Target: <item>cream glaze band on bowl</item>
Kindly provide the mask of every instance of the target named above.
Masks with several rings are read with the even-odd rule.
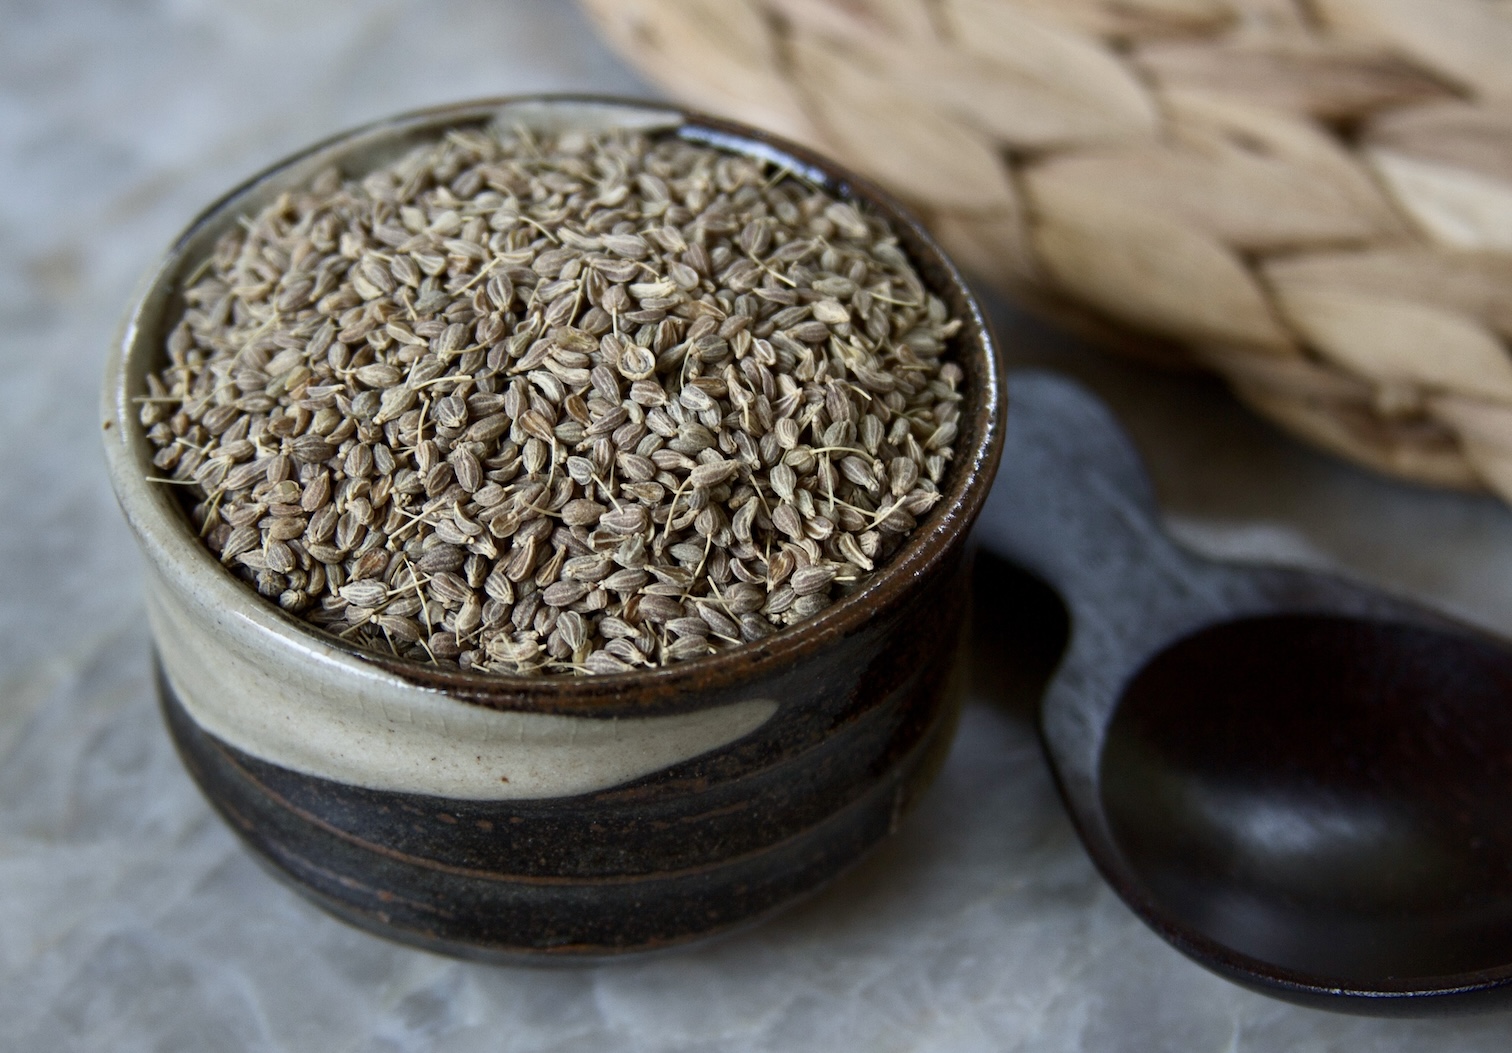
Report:
[[[196,610],[165,597],[165,585],[155,580],[149,595],[149,614],[164,673],[189,714],[209,733],[255,757],[299,772],[367,788],[472,800],[561,797],[606,789],[677,764],[739,739],[763,724],[778,708],[772,699],[755,699],[682,714],[602,719],[490,709],[456,699],[441,691],[420,689],[331,648],[312,643],[297,683],[297,696],[277,674],[278,644],[258,632],[239,632],[195,593]]]
[[[965,611],[966,537],[990,483],[1002,439],[997,364],[980,308],[925,233],[880,190],[809,152],[730,123],[640,103],[559,97],[470,103],[398,117],[333,138],[258,176],[207,210],[174,245],[137,300],[108,367],[103,406],[108,466],[121,506],[148,560],[148,615],[156,645],[165,714],[186,763],[209,798],[277,872],[328,909],[371,930],[443,951],[494,960],[534,954],[593,956],[661,946],[717,932],[768,911],[835,874],[891,828],[932,776],[949,742],[959,698],[946,688]],[[967,386],[956,459],[941,486],[944,498],[868,585],[800,625],[755,644],[658,670],[580,678],[499,676],[439,670],[358,650],[282,611],[228,572],[197,539],[171,488],[147,481],[155,472],[136,406],[183,304],[176,289],[230,225],[335,164],[349,177],[388,163],[446,129],[495,121],[545,131],[618,127],[666,133],[787,166],[841,196],[865,202],[888,220],[926,283],[967,326],[954,341]]]

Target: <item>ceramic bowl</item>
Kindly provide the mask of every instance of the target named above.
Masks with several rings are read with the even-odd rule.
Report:
[[[883,191],[806,150],[737,125],[661,106],[561,97],[480,101],[405,115],[340,135],[276,165],[211,206],[176,242],[132,309],[107,372],[103,423],[113,487],[147,562],[147,609],[155,644],[163,711],[185,764],[209,800],[273,870],[330,912],[375,932],[438,951],[493,960],[594,957],[659,948],[722,932],[772,911],[833,877],[894,828],[931,778],[948,747],[960,696],[950,685],[968,602],[968,533],[988,490],[1001,444],[1001,392],[991,340],[977,303],[933,242]],[[227,572],[198,541],[169,487],[151,485],[150,448],[133,406],[182,306],[174,290],[227,227],[334,162],[353,176],[449,129],[500,119],[536,128],[637,126],[772,160],[887,217],[930,288],[966,323],[954,353],[965,371],[966,409],[943,499],[869,585],[799,626],[725,653],[653,671],[580,678],[508,678],[442,670],[358,650],[282,612]]]

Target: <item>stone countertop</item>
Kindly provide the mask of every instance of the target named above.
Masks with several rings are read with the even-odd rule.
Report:
[[[103,358],[134,285],[185,222],[224,189],[303,144],[365,120],[420,106],[484,95],[559,90],[654,94],[599,45],[571,5],[551,0],[392,0],[360,6],[329,0],[159,0],[155,3],[0,1],[0,495],[0,627],[10,644],[0,661],[0,1048],[51,1053],[570,1050],[1109,1050],[1238,1053],[1432,1049],[1445,1053],[1506,1049],[1509,1017],[1410,1022],[1363,1020],[1296,1008],[1236,988],[1189,963],[1137,922],[1093,873],[1057,803],[1031,729],[1035,676],[1055,659],[1054,605],[992,563],[983,568],[1012,609],[982,618],[976,658],[984,671],[942,779],[898,835],[835,886],[775,920],[711,946],[618,965],[548,970],[473,966],[390,945],[329,919],[264,874],[204,804],[180,768],[154,711],[136,553],[105,481],[98,449],[97,394]],[[1202,551],[1328,567],[1435,602],[1484,625],[1512,634],[1512,513],[1489,498],[1424,492],[1373,478],[1298,446],[1245,415],[1207,378],[1151,374],[1090,353],[997,303],[995,320],[1012,359],[1053,365],[1079,375],[1114,405],[1146,453],[1174,533]]]

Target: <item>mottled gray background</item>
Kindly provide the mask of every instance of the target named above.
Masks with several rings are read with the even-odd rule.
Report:
[[[1051,636],[1030,630],[1054,611],[1022,593],[1023,614],[985,627],[979,656],[995,693],[977,692],[940,785],[897,838],[827,893],[759,929],[709,948],[619,966],[547,971],[477,967],[390,946],[331,921],[266,877],[212,816],[181,771],[160,728],[150,693],[136,554],[108,491],[98,455],[96,395],[105,350],[135,283],[187,219],[227,187],[305,143],[359,122],[418,106],[489,94],[557,90],[654,93],[600,46],[570,4],[548,0],[65,0],[3,0],[0,9],[0,626],[0,994],[0,1048],[31,1053],[649,1050],[1212,1051],[1504,1051],[1512,1017],[1405,1023],[1358,1020],[1298,1009],[1241,991],[1189,964],[1137,923],[1092,873],[1059,809],[1029,728],[1032,684],[997,675],[1004,656],[993,630],[1024,635],[1015,660],[1047,663]],[[1512,513],[1486,498],[1425,493],[1374,479],[1312,453],[1247,418],[1208,380],[1147,374],[1086,353],[998,305],[998,329],[1016,359],[1053,363],[1080,375],[1116,405],[1147,453],[1174,531],[1205,551],[1330,566],[1438,602],[1482,623],[1512,633]]]

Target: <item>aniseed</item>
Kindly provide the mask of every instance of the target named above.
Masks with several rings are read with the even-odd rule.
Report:
[[[497,673],[615,673],[708,655],[796,624],[866,583],[936,502],[959,430],[962,372],[947,352],[960,324],[927,289],[880,218],[757,160],[666,137],[621,133],[558,140],[495,129],[456,131],[354,181],[329,172],[232,228],[182,291],[186,309],[166,340],[167,366],[149,378],[140,411],[161,482],[179,484],[197,531],[224,564],[270,600],[357,645]]]

